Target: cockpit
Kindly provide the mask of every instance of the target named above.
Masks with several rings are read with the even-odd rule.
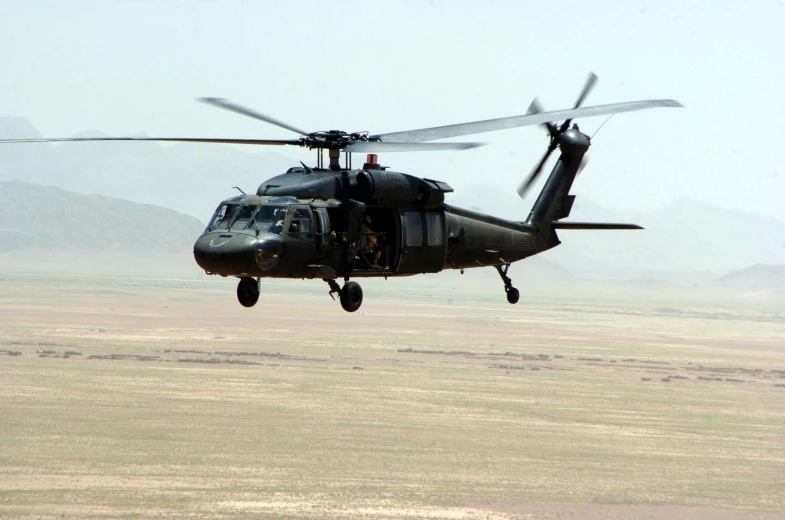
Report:
[[[211,219],[206,231],[234,231],[247,230],[274,234],[279,236],[284,232],[291,204],[300,202],[293,198],[287,197],[277,197],[264,200],[257,197],[238,197],[221,204]],[[310,232],[311,215],[309,209],[300,207],[293,210],[289,224],[290,228],[287,232],[294,233]]]

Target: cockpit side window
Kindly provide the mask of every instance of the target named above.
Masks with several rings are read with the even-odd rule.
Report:
[[[215,213],[208,226],[208,231],[220,228],[227,228],[230,222],[239,208],[239,204],[222,204]]]
[[[309,209],[305,208],[298,208],[294,211],[288,232],[291,233],[311,233],[311,213]]]
[[[286,220],[287,207],[280,205],[261,205],[249,225],[249,229],[254,229],[259,231],[272,233],[280,236]]]

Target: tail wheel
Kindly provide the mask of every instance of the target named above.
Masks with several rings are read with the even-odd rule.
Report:
[[[340,292],[340,301],[343,309],[348,312],[354,312],[360,308],[363,300],[363,292],[361,286],[355,282],[350,281],[345,283]]]

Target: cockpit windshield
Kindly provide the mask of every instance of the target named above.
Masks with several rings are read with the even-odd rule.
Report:
[[[254,213],[259,206],[255,205],[243,204],[239,210],[234,220],[230,225],[230,229],[240,230],[245,229],[248,225]]]
[[[286,218],[287,206],[279,205],[261,205],[248,228],[260,231],[272,233],[277,235],[281,235]]]
[[[215,213],[208,226],[208,231],[221,228],[227,228],[232,219],[241,205],[237,203],[229,203],[225,204],[222,204]]]

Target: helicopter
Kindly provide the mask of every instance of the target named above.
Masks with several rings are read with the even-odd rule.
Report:
[[[243,307],[253,307],[260,299],[262,278],[321,279],[329,285],[329,294],[334,300],[336,293],[344,311],[357,312],[363,301],[363,291],[356,278],[409,276],[451,269],[490,267],[497,269],[509,304],[518,303],[521,294],[508,275],[511,264],[560,245],[557,230],[621,230],[644,229],[636,224],[563,221],[569,216],[576,196],[569,193],[575,179],[585,165],[591,137],[581,132],[574,118],[616,114],[658,107],[683,107],[673,99],[643,100],[585,107],[581,106],[597,82],[597,76],[591,72],[572,109],[546,112],[536,97],[524,115],[384,134],[350,133],[339,130],[309,132],[269,116],[221,98],[199,98],[201,102],[262,121],[299,134],[299,139],[281,140],[166,137],[103,137],[0,140],[5,143],[77,141],[154,141],[303,147],[318,151],[315,168],[303,163],[263,182],[255,194],[241,194],[222,200],[193,249],[195,261],[207,274],[238,278],[237,299]],[[465,150],[484,145],[477,142],[433,142],[438,140],[530,125],[542,125],[550,136],[546,153],[516,190],[522,199],[541,174],[549,157],[558,147],[560,155],[525,221],[514,221],[446,204],[445,195],[454,191],[446,182],[393,171],[379,163],[377,153],[412,151]],[[367,154],[362,168],[352,168],[352,154]],[[325,166],[323,150],[328,150],[328,162]]]

